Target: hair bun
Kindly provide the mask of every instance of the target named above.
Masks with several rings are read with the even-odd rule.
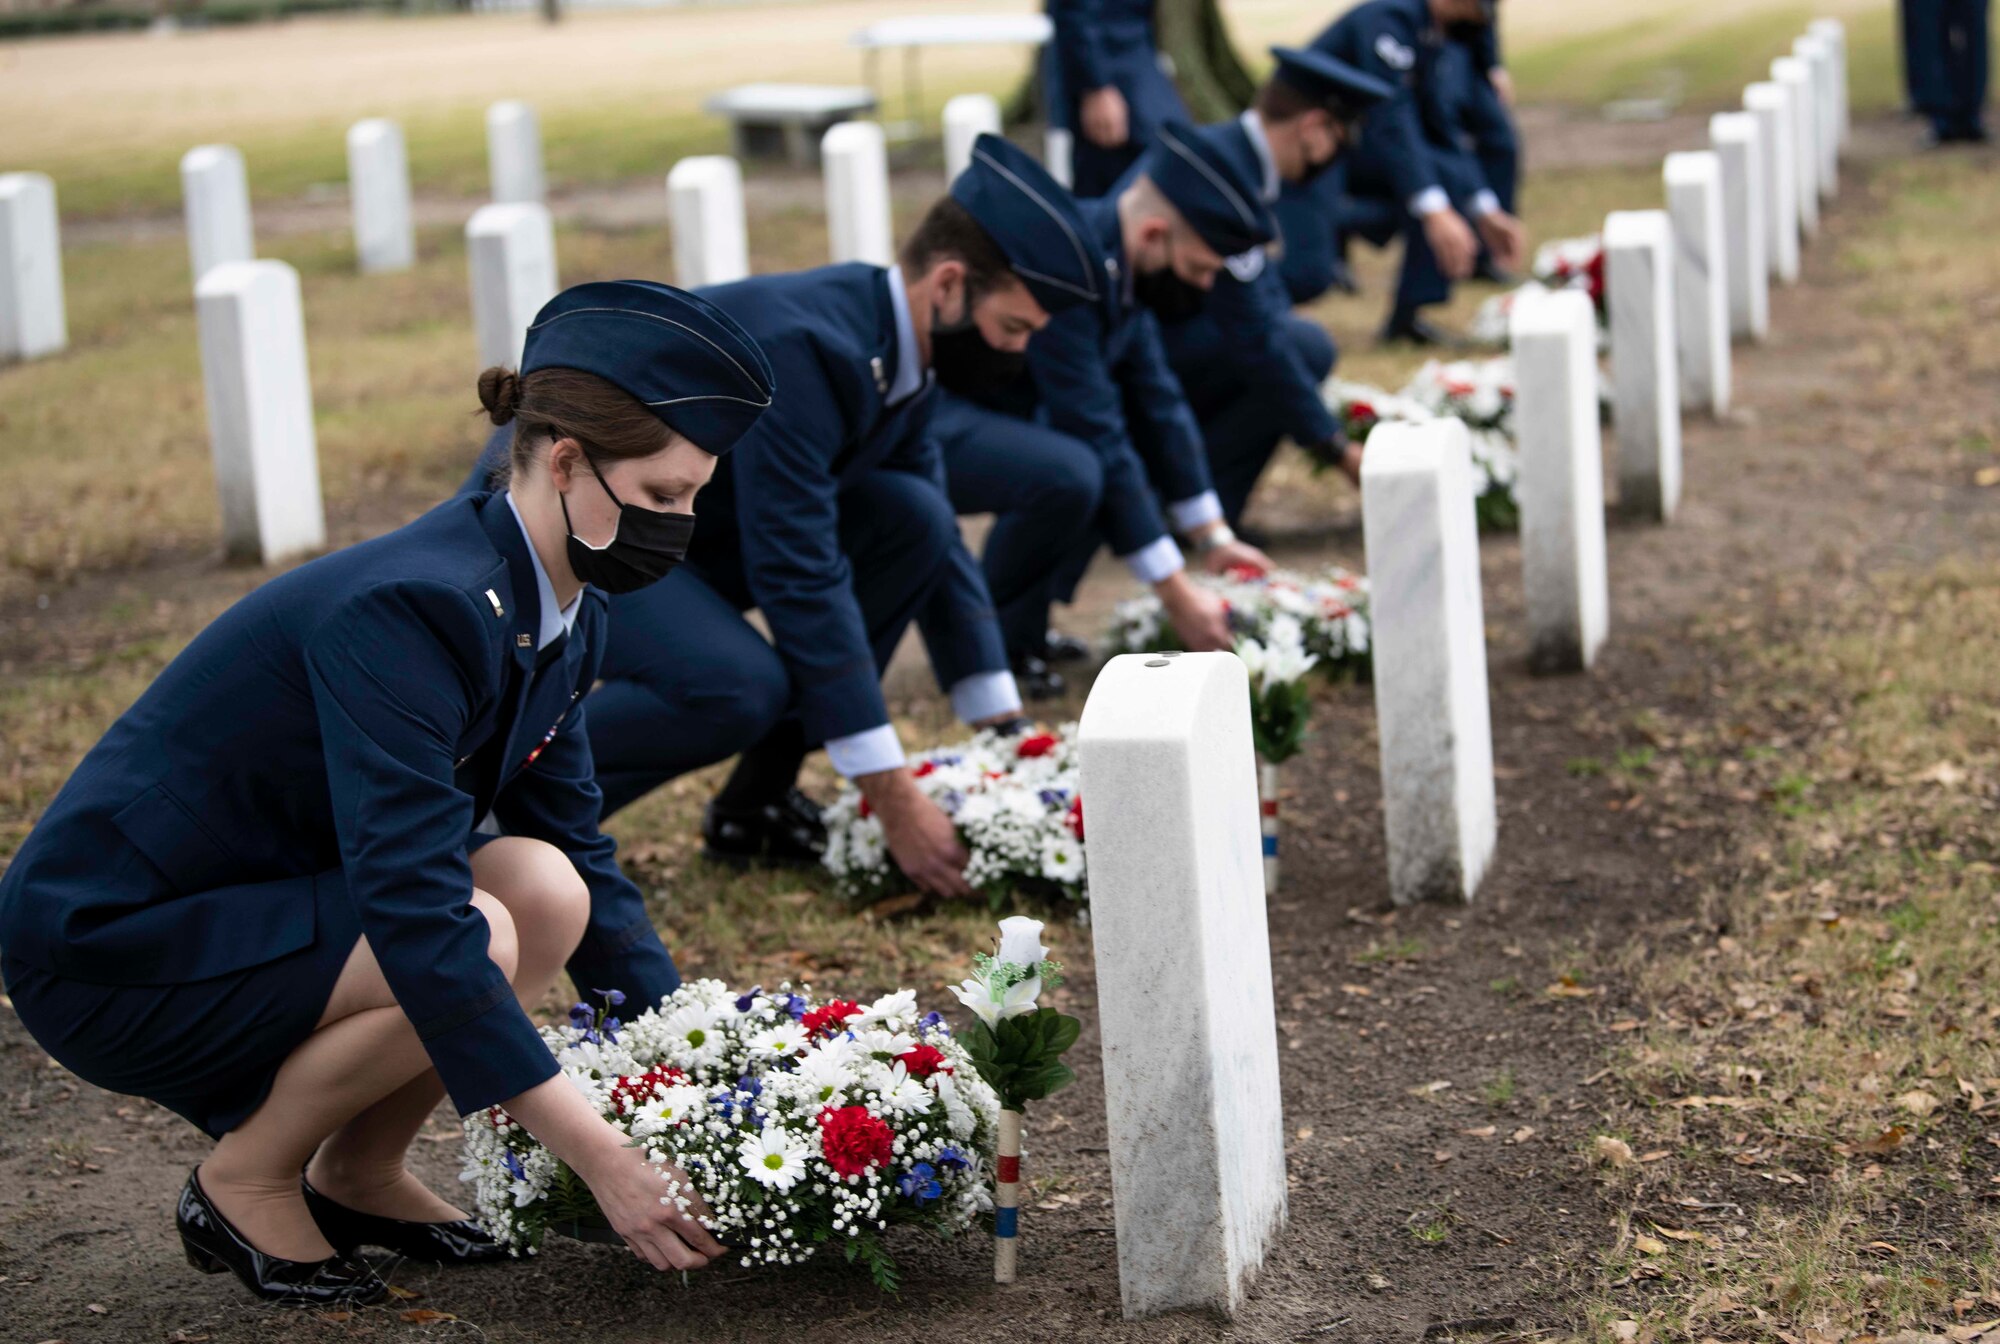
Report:
[[[521,405],[522,395],[520,376],[512,370],[497,365],[482,371],[478,381],[478,393],[482,406],[494,425],[504,425],[513,420]]]

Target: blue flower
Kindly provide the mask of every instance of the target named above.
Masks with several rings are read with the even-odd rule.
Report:
[[[602,1025],[603,1034],[614,1043],[618,1040],[618,1030],[622,1025],[620,1019],[613,1017],[606,1020]]]
[[[622,1006],[626,1001],[625,993],[616,989],[594,989],[590,992],[607,1001],[608,1005],[614,1008]]]
[[[800,995],[795,993],[787,995],[785,1006],[787,1013],[796,1021],[803,1018],[807,1010],[807,1001]]]
[[[920,1025],[927,1031],[934,1031],[943,1026],[944,1020],[941,1013],[936,1011],[930,1011],[920,1021]]]
[[[1060,807],[1068,801],[1069,791],[1065,789],[1051,789],[1039,790],[1038,797],[1045,806],[1052,807]]]
[[[751,990],[740,996],[735,1001],[735,1006],[738,1012],[745,1013],[751,1011],[754,1001],[761,993],[761,985],[755,985]]]
[[[920,1205],[939,1198],[942,1192],[940,1183],[935,1179],[936,1171],[929,1163],[919,1162],[897,1181],[898,1188],[903,1195]]]
[[[959,1171],[968,1169],[970,1165],[969,1161],[953,1147],[948,1146],[940,1150],[937,1159],[939,1165],[950,1170]]]
[[[593,1024],[596,1016],[595,1011],[586,1004],[582,1003],[576,1003],[569,1009],[568,1016],[572,1026],[579,1030],[586,1030]]]
[[[525,1181],[526,1177],[524,1168],[518,1157],[511,1151],[504,1151],[502,1161],[506,1169],[516,1181]]]

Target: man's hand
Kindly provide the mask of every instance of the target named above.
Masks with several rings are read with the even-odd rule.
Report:
[[[1454,209],[1444,208],[1425,216],[1422,222],[1424,235],[1446,276],[1455,281],[1466,280],[1472,273],[1477,259],[1478,241],[1472,229]]]
[[[1503,210],[1494,210],[1480,216],[1478,222],[1479,232],[1491,254],[1495,265],[1501,270],[1514,271],[1520,268],[1526,248],[1526,231],[1519,219]]]
[[[882,824],[887,851],[907,878],[923,892],[964,899],[974,893],[963,875],[970,856],[959,841],[953,821],[935,803],[921,793],[907,768],[899,768],[859,776],[853,780]]]
[[[1087,139],[1102,148],[1111,149],[1125,144],[1129,138],[1129,116],[1127,104],[1121,93],[1115,86],[1108,85],[1084,94],[1079,103],[1080,128]]]
[[[1503,106],[1512,109],[1515,103],[1515,88],[1509,71],[1503,67],[1496,66],[1489,73],[1489,81]]]
[[[1348,441],[1343,446],[1342,454],[1338,464],[1338,470],[1358,489],[1360,485],[1360,473],[1363,459],[1364,445],[1358,442]]]
[[[1269,557],[1258,548],[1237,538],[1199,554],[1198,558],[1204,569],[1210,574],[1225,574],[1234,569],[1247,568],[1260,575],[1268,573],[1275,567]]]
[[[1162,602],[1163,608],[1183,647],[1190,652],[1225,651],[1232,649],[1234,640],[1228,624],[1226,603],[1216,594],[1193,584],[1183,569],[1156,583],[1155,590]]]

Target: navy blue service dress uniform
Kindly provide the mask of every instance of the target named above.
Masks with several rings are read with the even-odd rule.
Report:
[[[1169,359],[1200,422],[1212,477],[1226,520],[1237,527],[1259,477],[1286,436],[1305,446],[1337,445],[1342,433],[1320,390],[1338,360],[1337,347],[1322,325],[1296,314],[1277,265],[1260,249],[1233,256],[1199,312],[1166,324],[1164,337]],[[1292,226],[1275,210],[1285,191],[1259,115],[1254,109],[1235,120],[1201,128],[1197,136],[1243,180],[1254,183],[1259,202],[1273,212],[1285,259],[1293,248]],[[1356,110],[1371,107],[1390,95],[1387,86],[1322,53],[1274,49],[1278,77],[1317,97],[1335,97]],[[1306,239],[1325,234],[1325,223],[1318,221],[1297,231]]]
[[[1105,194],[1149,145],[1162,125],[1188,119],[1188,111],[1172,81],[1160,65],[1155,24],[1155,0],[1050,0],[1049,11],[1055,31],[1044,57],[1043,69],[1051,127],[1073,133],[1071,184],[1076,197],[1087,198]],[[1128,107],[1128,141],[1110,149],[1093,143],[1082,133],[1078,108],[1084,94],[1105,87],[1117,87]]]
[[[1983,119],[1989,73],[1990,41],[1990,0],[1907,0],[1903,23],[1907,77],[1913,107],[1931,120],[1931,136],[1936,143],[1979,142],[1987,139]]]
[[[1468,121],[1476,121],[1477,84],[1491,85],[1477,70],[1481,60],[1467,45],[1477,34],[1458,41],[1432,20],[1426,0],[1365,0],[1318,35],[1310,46],[1392,86],[1398,93],[1368,113],[1358,145],[1335,169],[1309,185],[1287,189],[1278,206],[1280,225],[1288,239],[1285,284],[1295,302],[1305,302],[1324,292],[1345,236],[1359,236],[1381,247],[1401,235],[1405,249],[1390,321],[1392,330],[1423,308],[1449,300],[1451,285],[1424,237],[1422,218],[1448,205],[1469,220],[1503,204],[1469,142]]]
[[[312,1033],[356,941],[364,935],[461,1114],[512,1098],[554,1075],[557,1066],[488,951],[488,926],[471,904],[473,823],[490,809],[510,832],[546,841],[570,858],[590,889],[589,927],[567,968],[578,984],[653,1002],[679,984],[676,968],[598,826],[599,804],[583,702],[604,657],[606,597],[586,588],[567,637],[538,648],[546,626],[537,559],[507,495],[457,497],[393,533],[321,558],[263,584],[202,631],[86,755],[0,878],[0,968],[23,1024],[55,1059],[91,1084],[156,1100],[219,1138],[261,1105],[282,1062]],[[560,361],[612,379],[709,452],[725,452],[770,397],[756,346],[704,302],[666,287],[616,282],[581,286],[553,299],[539,320],[562,314]]]
[[[1074,546],[1053,587],[1056,599],[1069,602],[1100,545],[1108,543],[1142,583],[1157,583],[1182,567],[1183,558],[1167,530],[1157,500],[1165,503],[1174,528],[1184,533],[1224,517],[1228,507],[1217,491],[1201,423],[1174,371],[1156,312],[1138,299],[1138,278],[1123,257],[1115,213],[1117,197],[1137,174],[1147,176],[1209,248],[1226,257],[1254,254],[1273,239],[1275,226],[1250,174],[1202,133],[1184,125],[1166,126],[1117,192],[1100,203],[1082,202],[1095,232],[1119,267],[1104,304],[1076,308],[1050,324],[1030,343],[1030,363],[1048,423],[1094,446],[1106,463],[1105,505],[1094,528]],[[1214,296],[1191,291],[1169,273],[1162,275],[1156,292],[1190,301]]]
[[[1154,489],[1157,485],[1179,530],[1195,528],[1222,515],[1209,481],[1199,426],[1166,359],[1155,316],[1137,302],[1118,213],[1118,194],[1075,202],[1018,150],[1012,172],[967,206],[978,216],[1024,215],[1042,220],[1057,236],[1078,238],[1078,247],[1046,246],[1042,266],[1060,266],[1030,287],[1053,283],[1086,299],[1069,305],[1029,341],[1026,376],[977,400],[945,393],[936,422],[955,506],[961,513],[996,513],[983,560],[1010,652],[1017,660],[1040,651],[1052,601],[1067,600],[1098,546],[1107,542],[1143,583],[1159,582],[1184,563]],[[1269,240],[1270,224],[1249,182],[1218,158],[1193,166],[1203,153],[1186,125],[1168,125],[1135,170],[1152,176],[1170,202],[1212,245],[1234,252]]]

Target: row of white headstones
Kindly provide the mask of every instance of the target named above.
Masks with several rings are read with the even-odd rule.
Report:
[[[1114,658],[1096,679],[1080,728],[1085,793],[1090,797],[1089,872],[1124,1307],[1131,1316],[1196,1303],[1232,1309],[1285,1215],[1284,1148],[1255,773],[1243,666],[1228,654]],[[1682,410],[1724,414],[1730,399],[1730,338],[1761,340],[1768,326],[1768,280],[1796,281],[1801,240],[1817,233],[1819,201],[1833,197],[1847,125],[1845,33],[1838,21],[1823,20],[1743,98],[1746,111],[1713,118],[1710,150],[1667,157],[1665,211],[1614,212],[1604,229],[1621,508],[1666,522],[1679,502]],[[1365,458],[1362,493],[1391,896],[1400,904],[1429,897],[1472,898],[1494,854],[1497,830],[1482,596],[1467,433],[1457,421],[1379,428]],[[201,146],[182,165],[205,382],[227,550],[269,564],[322,546],[325,539],[298,276],[287,264],[255,258],[244,160],[229,146]],[[1609,617],[1594,310],[1585,295],[1567,291],[1520,303],[1512,319],[1523,563],[1533,665],[1542,670],[1589,668],[1605,641]],[[538,128],[531,107],[502,102],[487,116],[494,199],[466,225],[473,311],[482,364],[517,364],[527,323],[558,287]],[[41,355],[62,348],[62,299],[53,186],[38,174],[9,174],[0,186],[0,357]],[[666,179],[679,283],[722,284],[749,274],[741,170],[732,158],[707,156],[680,161]],[[832,257],[891,264],[894,259],[887,158],[880,126],[852,121],[829,128],[821,142]],[[357,253],[364,272],[408,268],[414,257],[407,161],[399,128],[379,118],[357,124],[347,137]],[[947,173],[963,170],[975,135],[1000,124],[993,99],[973,94],[946,106]]]
[[[224,547],[230,557],[274,564],[321,548],[326,538],[299,276],[286,262],[257,260],[246,162],[236,147],[216,143],[187,151],[180,166]],[[475,210],[465,227],[472,313],[480,366],[518,366],[527,327],[559,287],[538,116],[526,102],[492,104],[486,118],[492,202]],[[0,174],[0,363],[55,354],[67,347],[67,332],[55,187],[42,173]],[[728,156],[695,156],[677,162],[665,182],[678,283],[686,287],[727,283],[750,274],[742,172]],[[363,274],[408,270],[417,254],[404,134],[395,122],[373,117],[351,126],[346,143],[356,257]],[[845,122],[824,133],[822,151],[831,260],[891,264],[894,248],[886,143],[876,123]],[[947,175],[953,178],[967,165],[977,134],[1000,130],[999,104],[986,94],[952,98],[944,110]]]
[[[1128,1317],[1195,1305],[1233,1311],[1287,1217],[1285,1134],[1246,671],[1230,654],[1118,656],[1095,679],[1079,728],[1083,796],[1088,799],[1087,863],[1122,1299]],[[1768,282],[1798,279],[1800,241],[1818,233],[1820,203],[1833,198],[1848,132],[1846,34],[1838,21],[1822,20],[1744,96],[1744,111],[1714,117],[1709,151],[1670,155],[1664,167],[1666,210],[1613,213],[1604,226],[1620,506],[1645,519],[1670,520],[1679,500],[1682,409],[1722,415],[1730,402],[1730,339],[1761,340],[1768,327]],[[1493,857],[1497,829],[1480,564],[1467,431],[1458,421],[1378,427],[1363,462],[1362,499],[1390,886],[1394,901],[1472,897]],[[1512,316],[1523,564],[1534,665],[1543,670],[1588,668],[1606,639],[1608,611],[1595,311],[1582,292],[1523,301]]]

